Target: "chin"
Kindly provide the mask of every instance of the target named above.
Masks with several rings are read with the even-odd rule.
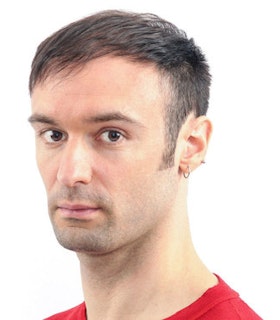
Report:
[[[95,232],[92,230],[87,229],[78,227],[66,227],[62,228],[54,228],[55,233],[57,240],[62,247],[69,250],[76,252],[94,253],[99,254],[106,253],[111,250],[112,238],[108,233],[104,232],[100,233],[101,232]]]

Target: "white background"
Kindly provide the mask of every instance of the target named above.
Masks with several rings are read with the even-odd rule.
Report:
[[[33,133],[26,120],[30,113],[27,85],[31,61],[38,43],[65,24],[99,10],[111,8],[153,12],[175,23],[193,37],[207,55],[213,76],[209,116],[214,124],[214,132],[205,165],[192,174],[190,178],[189,206],[194,242],[202,258],[212,271],[222,276],[265,320],[280,320],[279,303],[280,268],[279,255],[279,182],[280,174],[279,93],[280,56],[279,41],[280,19],[276,1],[269,0],[261,1],[218,1],[152,1],[92,1],[54,0],[42,1],[11,1],[0,3],[0,37],[1,121],[0,131],[1,137],[1,220],[0,228],[1,262],[0,267],[1,319],[36,320],[82,302],[78,263],[74,253],[66,251],[57,244],[48,219],[44,189],[37,171],[34,158]]]

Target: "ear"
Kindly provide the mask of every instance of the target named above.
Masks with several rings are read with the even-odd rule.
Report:
[[[212,131],[212,125],[209,119],[205,116],[201,116],[196,118],[192,115],[190,115],[182,127],[180,133],[179,138],[182,144],[180,160],[180,171],[183,173],[188,174],[195,169],[202,163],[203,163],[205,158],[208,146]]]

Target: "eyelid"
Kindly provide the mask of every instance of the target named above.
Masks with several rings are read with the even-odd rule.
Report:
[[[99,139],[106,140],[101,137],[105,134],[109,134],[111,131],[111,133],[114,132],[120,135],[120,138],[118,140],[114,141],[105,141],[106,143],[115,144],[119,143],[121,141],[125,138],[125,134],[121,130],[110,128],[111,129],[106,129],[102,130],[98,136],[98,141]]]
[[[67,137],[67,135],[61,130],[56,129],[52,128],[45,128],[47,129],[43,129],[38,132],[38,136],[45,140],[47,144],[57,144],[61,142],[61,141],[65,141]],[[56,132],[61,134],[62,136],[62,138],[57,141],[53,140],[48,140],[47,137],[47,133],[53,133],[51,132]]]

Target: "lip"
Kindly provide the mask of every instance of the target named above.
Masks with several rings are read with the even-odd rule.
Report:
[[[63,218],[67,218],[83,220],[88,220],[93,217],[100,208],[96,206],[83,204],[73,203],[64,203],[66,204],[61,204],[57,206],[57,209],[59,213]]]

